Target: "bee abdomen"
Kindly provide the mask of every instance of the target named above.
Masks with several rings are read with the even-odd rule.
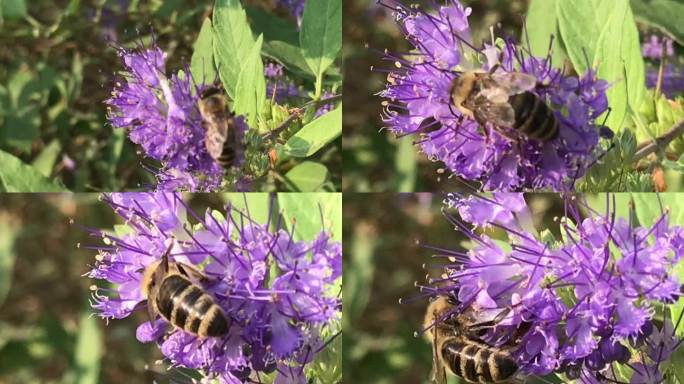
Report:
[[[514,376],[518,369],[517,365],[512,356],[505,352],[474,341],[454,339],[443,344],[442,351],[442,355],[447,365],[454,375],[464,378],[467,381],[473,383],[499,383],[504,382],[510,379]]]
[[[160,287],[156,303],[160,314],[173,325],[190,333],[203,337],[217,337],[228,333],[229,322],[222,310],[214,301],[212,297],[190,281],[179,275],[171,275],[164,279]]]
[[[545,142],[555,139],[558,135],[558,121],[552,109],[541,100],[538,96],[531,92],[524,92],[524,93],[511,96],[508,100],[515,112],[515,128],[521,133],[529,137],[540,141]]]

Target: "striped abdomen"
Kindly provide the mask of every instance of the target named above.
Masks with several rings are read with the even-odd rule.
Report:
[[[183,276],[174,274],[164,278],[160,286],[155,302],[158,312],[173,325],[190,333],[203,337],[217,337],[227,334],[229,326],[229,321],[220,307],[216,304],[211,296]]]
[[[530,138],[545,142],[555,139],[558,135],[559,130],[558,121],[552,109],[541,100],[538,96],[531,92],[525,92],[523,93],[514,95],[509,97],[509,102],[515,113],[515,124],[513,128]]]
[[[441,351],[444,362],[454,375],[464,378],[466,381],[474,383],[500,383],[509,380],[515,375],[518,370],[518,366],[512,356],[504,351],[489,346],[482,343],[462,338],[453,338],[443,343]]]

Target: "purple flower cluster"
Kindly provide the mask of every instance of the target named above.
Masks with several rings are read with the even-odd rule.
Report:
[[[216,377],[223,383],[262,382],[258,375],[279,372],[275,383],[307,383],[304,369],[327,344],[320,332],[341,318],[341,299],[329,291],[342,274],[341,244],[332,240],[323,229],[313,241],[295,241],[290,233],[281,228],[282,218],[265,223],[257,223],[249,215],[248,210],[240,211],[228,204],[224,213],[208,210],[202,217],[189,208],[179,194],[157,192],[108,194],[102,197],[126,223],[126,230],[115,234],[93,229],[91,235],[102,238],[104,245],[93,247],[99,251],[89,277],[104,280],[114,285],[111,289],[95,288],[92,304],[100,316],[108,320],[124,318],[146,303],[140,289],[144,268],[159,259],[170,246],[170,260],[192,265],[203,272],[211,281],[205,288],[233,321],[225,337],[202,339],[171,326],[161,318],[139,325],[136,335],[140,342],[157,342],[163,354],[173,365],[202,370],[206,376]],[[188,215],[193,218],[194,224],[188,222]]]
[[[579,77],[567,77],[553,67],[551,57],[539,58],[533,56],[509,40],[497,45],[486,45],[482,50],[471,46],[468,19],[471,9],[463,7],[458,0],[449,0],[433,14],[418,7],[408,6],[397,0],[385,0],[384,5],[394,10],[396,19],[414,50],[404,55],[387,53],[385,59],[395,64],[387,76],[387,86],[381,93],[385,109],[382,119],[390,130],[399,136],[422,135],[419,143],[423,151],[432,159],[442,161],[451,172],[467,180],[479,181],[486,190],[506,190],[541,189],[564,190],[572,189],[576,180],[595,162],[600,153],[598,126],[595,119],[608,109],[606,91],[609,83],[598,79],[591,70]],[[482,127],[474,120],[462,114],[451,105],[450,90],[453,80],[462,74],[461,70],[473,69],[467,59],[474,55],[487,58],[482,69],[488,70],[498,64],[498,71],[532,73],[537,79],[537,87],[532,91],[553,108],[561,126],[559,138],[545,144],[532,140],[522,140],[518,143],[501,135],[489,125]]]
[[[658,61],[667,57],[668,62],[664,69],[661,92],[669,98],[672,98],[684,92],[684,70],[678,65],[671,63],[669,59],[674,56],[674,44],[673,40],[667,37],[660,38],[658,35],[651,35],[648,41],[642,43],[642,55],[646,58]],[[658,79],[660,71],[658,67],[648,66],[646,74],[646,83],[648,88],[653,89],[657,86]]]
[[[656,60],[664,57],[665,56],[670,57],[674,55],[674,51],[673,40],[669,38],[665,37],[661,38],[656,35],[651,35],[648,41],[644,42],[642,45],[642,53],[643,57]]]
[[[474,311],[485,321],[498,317],[501,321],[483,337],[492,345],[520,345],[514,352],[523,373],[541,375],[562,372],[581,383],[624,382],[613,376],[614,363],[629,366],[633,383],[655,383],[653,377],[660,375],[659,367],[680,344],[669,321],[655,319],[656,307],[676,301],[681,295],[681,282],[671,273],[684,254],[684,228],[669,225],[666,212],[650,227],[636,226],[616,215],[615,200],[607,199],[606,212],[599,213],[574,196],[566,197],[566,215],[560,221],[563,240],[558,242],[548,231],[540,236],[530,227],[531,215],[522,194],[496,193],[492,197],[449,195],[445,204],[459,211],[460,221],[445,209],[445,217],[475,244],[472,249],[462,252],[438,248],[439,252],[450,260],[445,266],[443,277],[434,286],[424,287],[431,296],[444,295],[452,297],[457,304],[455,312]],[[478,229],[495,229],[486,233],[507,233],[507,241],[499,241]],[[640,365],[626,364],[634,354],[639,354]],[[648,375],[651,381],[639,381]]]
[[[161,168],[155,171],[158,181],[157,190],[175,190],[208,191],[220,189],[225,169],[207,153],[205,142],[206,133],[198,107],[199,97],[205,85],[195,85],[190,71],[169,77],[165,75],[165,64],[166,54],[159,48],[154,46],[149,49],[130,50],[120,49],[120,55],[125,67],[125,81],[117,82],[110,99],[106,101],[108,105],[108,118],[113,127],[129,129],[129,138],[135,143],[140,145],[146,156],[161,163]],[[242,116],[237,118],[238,136],[243,137],[248,127]],[[244,159],[238,159],[238,164]]]
[[[684,71],[681,67],[669,64],[664,68],[661,92],[669,98],[673,98],[684,93]],[[657,83],[660,69],[651,67],[647,69],[646,78],[646,83],[648,88],[653,89],[657,86]]]
[[[264,69],[264,74],[266,78],[266,83],[267,97],[273,99],[279,104],[284,104],[291,100],[295,100],[304,96],[295,82],[285,76],[283,66],[277,63],[267,63]]]

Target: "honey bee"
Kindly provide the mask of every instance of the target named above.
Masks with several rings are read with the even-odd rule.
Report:
[[[204,275],[193,267],[183,263],[170,261],[168,257],[172,247],[170,246],[160,260],[149,265],[144,271],[141,287],[141,291],[147,300],[148,313],[152,322],[158,314],[175,327],[202,338],[211,337],[219,337],[227,334],[231,324],[230,318],[226,316],[221,307],[217,305],[213,297],[198,284],[208,280]]]
[[[487,384],[513,382],[517,379],[519,367],[515,359],[511,354],[511,348],[490,346],[479,339],[478,333],[493,325],[494,321],[478,322],[473,317],[471,312],[466,311],[459,314],[452,313],[455,305],[448,297],[440,296],[428,306],[424,321],[424,328],[429,330],[427,334],[433,346],[433,381],[438,384],[443,384],[447,383],[446,374],[447,370],[452,374],[462,378],[469,383],[483,383]]]
[[[510,139],[517,142],[521,135],[544,143],[559,137],[559,123],[552,109],[537,95],[531,91],[537,84],[536,76],[517,72],[486,72],[468,71],[457,77],[452,81],[450,92],[451,105],[455,107],[464,115],[476,120],[483,128],[488,121],[500,133]]]
[[[221,164],[225,168],[233,167],[236,156],[236,150],[237,144],[235,136],[235,127],[234,114],[229,112],[225,94],[221,88],[217,86],[210,86],[202,91],[198,105],[203,124],[206,131],[205,146],[210,156]]]

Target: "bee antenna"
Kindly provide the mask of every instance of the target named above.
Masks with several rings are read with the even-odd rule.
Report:
[[[162,256],[162,265],[165,272],[169,271],[168,257],[174,244],[171,242],[166,251]]]

